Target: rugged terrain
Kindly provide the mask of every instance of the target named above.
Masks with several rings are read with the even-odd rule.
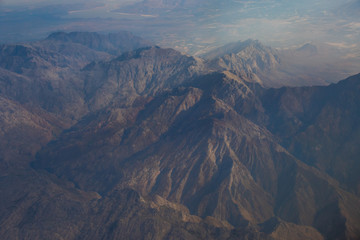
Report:
[[[144,40],[125,32],[114,41],[114,36],[84,33],[56,33],[41,41],[29,44],[3,45],[0,49],[0,185],[0,235],[7,239],[263,239],[360,239],[360,201],[359,154],[360,118],[359,106],[360,74],[328,86],[264,88],[270,81],[264,80],[263,73],[277,67],[280,62],[275,52],[254,41],[208,53],[206,61],[173,50],[151,46]]]
[[[340,49],[325,43],[307,43],[303,45],[282,49],[283,48],[276,49],[263,45],[260,41],[248,39],[249,40],[230,43],[201,55],[206,61],[209,67],[217,71],[225,70],[229,70],[246,78],[250,78],[252,82],[256,82],[265,87],[300,86],[309,86],[328,85],[331,83],[337,82],[345,76],[350,76],[358,73],[358,62],[360,61],[356,53],[352,54],[346,52],[346,50]]]

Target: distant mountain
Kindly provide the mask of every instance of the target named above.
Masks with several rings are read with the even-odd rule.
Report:
[[[216,58],[223,57],[226,55],[233,54],[238,54],[242,52],[245,52],[243,53],[244,55],[246,51],[247,52],[251,54],[255,54],[257,50],[258,51],[270,52],[271,50],[270,48],[265,46],[260,42],[256,40],[249,39],[245,41],[240,41],[232,43],[230,43],[222,47],[213,50],[203,55],[204,59],[212,59]],[[254,53],[252,52],[253,50],[255,53]],[[275,53],[274,51],[273,54]]]
[[[132,50],[137,48],[152,45],[148,42],[127,32],[123,32],[116,34],[103,35],[96,33],[74,32],[70,33],[58,32],[50,35],[47,39],[27,44],[5,45],[0,45],[0,70],[3,74],[0,78],[0,85],[2,85],[1,93],[8,98],[25,103],[43,108],[53,113],[58,114],[60,118],[66,117],[69,120],[74,120],[84,115],[87,111],[87,107],[83,100],[84,89],[84,81],[79,70],[92,62],[97,62],[101,60],[108,61],[121,53]]]
[[[109,58],[109,53],[113,56],[117,56],[125,52],[154,45],[149,42],[128,32],[115,33],[106,35],[102,35],[97,33],[75,32],[68,33],[62,32],[57,32],[50,35],[46,39],[36,42],[24,44],[14,44],[0,45],[0,66],[4,68],[18,73],[22,73],[27,69],[32,69],[36,70],[45,68],[58,67],[64,68],[81,67],[93,61]]]
[[[294,75],[286,70],[289,69],[291,72],[291,67],[296,69],[297,65],[292,65],[283,70],[283,68],[286,64],[286,58],[281,53],[276,50],[266,46],[256,40],[247,40],[228,44],[222,47],[213,50],[203,55],[211,69],[215,69],[216,71],[227,70],[231,71],[241,76],[251,82],[259,84],[266,87],[277,87],[285,85],[305,85],[318,83],[317,79],[312,78],[311,80],[306,79],[312,83],[302,81],[304,79],[295,79],[300,75]]]
[[[146,47],[154,45],[154,44],[146,40],[134,35],[130,32],[122,31],[123,32],[111,33],[105,35],[93,32],[72,32],[68,33],[62,32],[55,32],[48,36],[47,40],[52,40],[64,42],[68,42],[77,43],[87,47],[94,50],[105,52],[109,53],[113,55],[118,55],[122,53],[140,48]]]
[[[253,81],[257,82],[263,85],[270,84],[263,81],[267,81],[261,75],[265,74],[271,70],[276,68],[280,64],[280,60],[275,50],[265,46],[258,41],[254,40],[249,40],[242,42],[240,41],[235,43],[231,43],[217,49],[211,51],[203,56],[209,63],[210,67],[219,70],[221,69],[234,71],[237,74],[248,77]]]
[[[308,43],[306,44],[305,44],[297,49],[295,50],[298,52],[306,54],[309,54],[310,56],[314,54],[317,54],[318,52],[316,45],[315,45]]]
[[[251,82],[255,82],[267,87],[296,86],[302,86],[327,85],[333,82],[337,82],[345,76],[349,76],[360,71],[356,63],[354,64],[356,57],[348,51],[342,51],[328,44],[314,44],[308,43],[298,47],[287,49],[273,49],[262,44],[258,41],[250,40],[240,42],[230,43],[222,47],[213,50],[202,56],[207,60],[210,68],[218,70],[229,70],[248,79]],[[352,57],[346,60],[346,56],[352,56]]]
[[[0,235],[7,239],[289,239],[358,239],[360,235],[359,154],[359,74],[330,86],[265,88],[265,86],[284,83],[273,79],[284,65],[281,53],[252,40],[230,44],[207,55],[205,60],[186,55],[174,50],[151,46],[128,51],[115,56],[110,47],[95,34],[61,34],[30,44],[3,45],[0,49],[0,193]],[[317,54],[311,44],[292,50],[287,54]]]

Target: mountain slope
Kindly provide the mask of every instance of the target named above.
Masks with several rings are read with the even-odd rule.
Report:
[[[60,177],[65,177],[76,184],[79,188],[88,191],[97,191],[104,194],[112,189],[132,188],[144,196],[158,195],[172,202],[183,204],[189,209],[190,213],[204,218],[210,216],[240,228],[248,224],[255,225],[265,222],[275,216],[295,224],[313,226],[327,238],[354,238],[358,233],[359,209],[348,207],[360,204],[359,198],[341,189],[335,180],[314,168],[310,167],[298,160],[277,143],[276,138],[267,130],[244,117],[244,106],[256,102],[245,82],[235,76],[224,73],[209,75],[199,80],[192,86],[178,88],[130,109],[112,108],[87,118],[39,153],[38,159],[33,166],[37,168],[44,168]],[[229,95],[224,93],[224,89],[232,89],[234,94],[238,88],[238,94]],[[243,101],[229,101],[228,96],[236,96]],[[259,106],[257,115],[265,114]]]
[[[132,102],[138,96],[154,96],[157,92],[177,86],[185,81],[189,81],[194,76],[200,74],[203,70],[202,62],[192,57],[184,55],[172,49],[162,49],[158,47],[149,47],[126,53],[117,58],[110,61],[93,63],[85,67],[82,73],[85,80],[84,86],[85,94],[85,98],[91,109],[96,110],[101,108],[114,101],[119,102],[125,105]]]
[[[0,171],[5,171],[14,168],[22,168],[28,165],[29,161],[32,161],[37,151],[51,140],[55,135],[60,133],[62,129],[67,127],[67,125],[59,120],[54,116],[38,109],[28,109],[18,103],[0,96]]]
[[[264,106],[271,120],[268,127],[274,133],[279,136],[285,146],[296,156],[308,164],[313,165],[332,176],[354,193],[359,194],[360,180],[358,174],[360,168],[358,157],[360,153],[358,147],[356,146],[359,141],[359,130],[360,114],[359,97],[360,75],[356,75],[335,85],[331,85],[327,87],[273,89],[268,91],[263,98]]]

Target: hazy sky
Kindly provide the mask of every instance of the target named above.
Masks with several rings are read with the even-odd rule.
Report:
[[[359,49],[360,35],[360,0],[306,0],[300,1],[278,0],[206,0],[146,0],[142,1],[130,0],[108,0],[104,1],[88,0],[2,0],[0,4],[0,42],[23,41],[39,39],[55,31],[82,31],[115,32],[121,30],[128,30],[163,45],[177,48],[192,52],[209,45],[218,45],[228,42],[253,38],[274,46],[287,46],[309,42],[328,42],[338,47]]]

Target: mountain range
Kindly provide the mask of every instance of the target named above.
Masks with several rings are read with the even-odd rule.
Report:
[[[328,44],[310,43],[285,49],[276,49],[263,45],[260,41],[248,39],[249,40],[230,43],[201,55],[208,63],[210,67],[217,71],[228,70],[249,78],[265,87],[298,86],[302,86],[327,85],[338,81],[345,76],[350,76],[356,74],[358,70],[357,64],[360,59],[356,56],[350,56],[345,49],[342,51]]]
[[[320,84],[307,75],[305,82],[288,72],[279,80],[266,76],[281,70],[284,54],[253,40],[231,44],[205,54],[202,58],[190,56],[172,49],[163,49],[127,32],[106,35],[76,32],[72,33],[55,33],[36,43],[0,45],[0,235],[7,239],[360,239],[360,170],[359,157],[360,116],[359,107],[360,74],[326,86],[303,86]],[[317,54],[317,47],[306,45],[296,50],[304,55]]]

